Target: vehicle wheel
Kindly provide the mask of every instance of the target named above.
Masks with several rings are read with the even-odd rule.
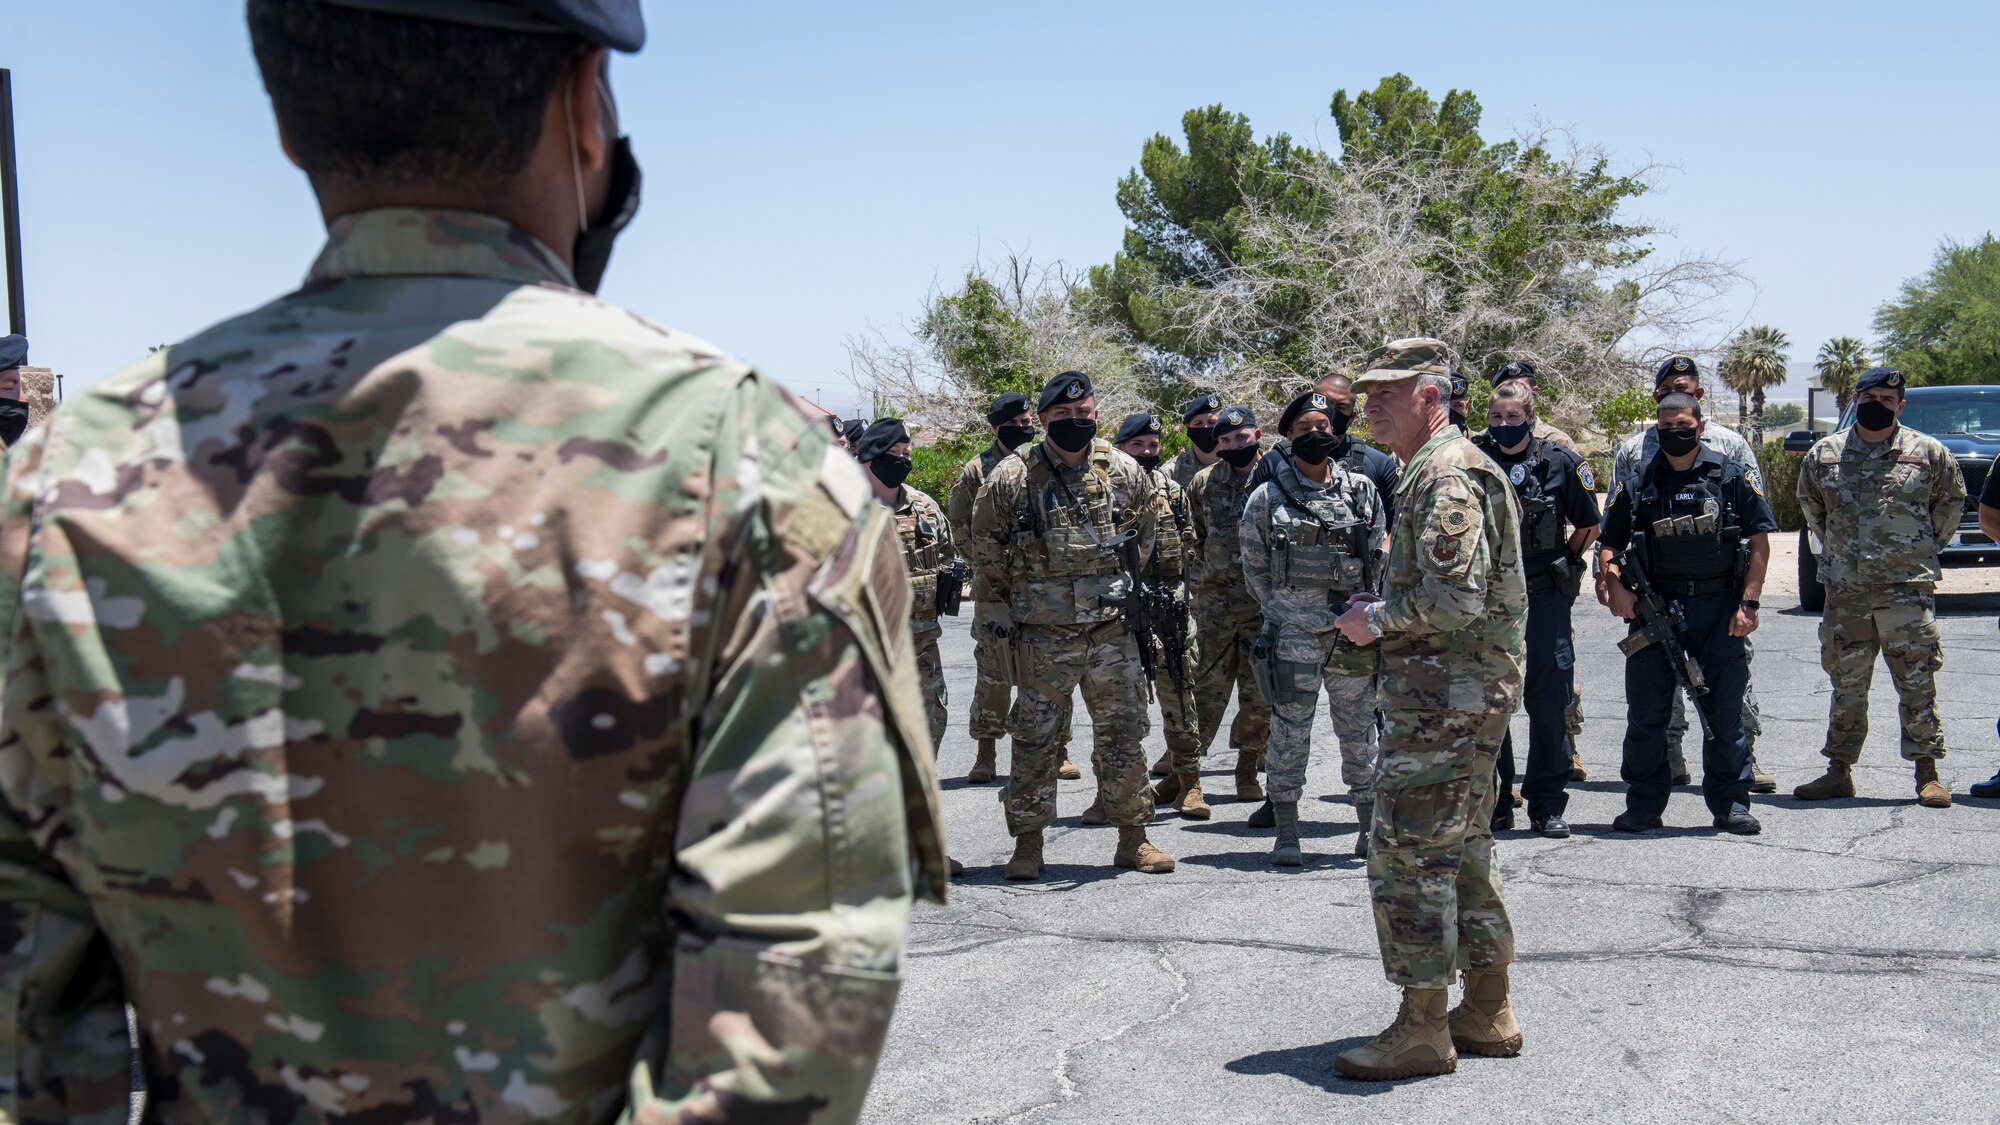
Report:
[[[1798,549],[1798,582],[1800,607],[1807,612],[1820,612],[1824,609],[1826,597],[1824,585],[1819,581],[1817,559],[1811,550],[1806,531],[1800,530]]]

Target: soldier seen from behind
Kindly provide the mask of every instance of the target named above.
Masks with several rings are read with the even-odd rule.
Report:
[[[1599,542],[1600,561],[1611,582],[1608,605],[1614,615],[1634,622],[1626,649],[1627,727],[1623,743],[1622,775],[1628,786],[1625,810],[1612,821],[1617,832],[1640,832],[1660,827],[1673,782],[1666,752],[1669,701],[1678,686],[1687,692],[1702,732],[1702,789],[1715,828],[1739,835],[1758,834],[1762,826],[1750,811],[1751,761],[1743,720],[1743,696],[1748,684],[1749,657],[1744,640],[1758,628],[1771,531],[1778,527],[1755,472],[1703,443],[1700,402],[1691,395],[1674,393],[1657,403],[1659,453],[1634,477],[1620,484],[1605,518]],[[1648,614],[1638,595],[1649,590],[1656,596],[1658,611],[1649,618],[1662,633],[1647,637]]]
[[[1859,759],[1868,728],[1868,693],[1878,652],[1887,665],[1898,696],[1902,758],[1914,764],[1914,784],[1920,806],[1949,808],[1952,797],[1936,771],[1946,749],[1937,707],[1935,676],[1944,661],[1942,640],[1934,614],[1935,584],[1942,576],[1938,554],[1957,534],[1965,499],[1964,478],[1950,452],[1938,440],[1899,424],[1906,400],[1904,375],[1894,367],[1875,367],[1856,379],[1854,426],[1819,439],[1804,457],[1796,490],[1806,527],[1822,543],[1818,572],[1828,594],[1820,627],[1821,661],[1833,687],[1823,755],[1830,760],[1825,775],[1793,790],[1802,801],[1855,796],[1852,769]]]
[[[894,1008],[912,899],[943,899],[945,874],[894,519],[806,405],[707,342],[652,324],[593,295],[640,183],[611,98],[606,53],[642,45],[637,0],[249,0],[248,28],[286,153],[308,174],[327,236],[300,289],[164,349],[67,402],[9,456],[0,534],[0,622],[8,642],[0,768],[0,985],[14,1001],[0,1116],[13,1121],[125,1121],[130,1084],[124,1006],[132,1005],[151,1115],[169,1121],[846,1122],[858,1116]]]

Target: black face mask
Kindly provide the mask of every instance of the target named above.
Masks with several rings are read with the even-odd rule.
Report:
[[[1204,427],[1190,427],[1186,431],[1190,441],[1201,453],[1210,453],[1214,451],[1217,441],[1213,425]]]
[[[11,400],[0,400],[0,437],[9,447],[17,442],[24,432],[29,419],[29,409],[25,401]]]
[[[1514,424],[1489,424],[1488,433],[1498,447],[1504,450],[1511,449],[1526,440],[1532,432],[1533,425],[1530,421]]]
[[[579,287],[589,293],[596,293],[603,279],[615,240],[636,214],[640,201],[641,172],[631,151],[629,138],[620,136],[615,144],[612,156],[612,178],[603,215],[591,220],[587,229],[578,234],[573,249],[573,272]]]
[[[1144,456],[1134,456],[1134,458],[1142,468],[1149,472],[1156,470],[1160,463],[1161,458],[1158,454]]]
[[[1001,447],[1010,452],[1033,439],[1034,429],[1029,425],[1004,425],[997,427],[996,437]]]
[[[911,458],[887,454],[882,454],[869,461],[867,466],[870,472],[887,487],[893,489],[901,486],[911,472],[913,463]]]
[[[1070,453],[1080,452],[1088,448],[1097,431],[1096,420],[1069,418],[1050,422],[1047,427],[1050,440],[1059,448]]]
[[[1671,457],[1685,456],[1698,448],[1700,441],[1696,428],[1691,426],[1659,427],[1659,438],[1661,450]]]
[[[1240,470],[1247,468],[1257,459],[1259,452],[1258,446],[1254,443],[1241,447],[1218,451],[1219,457],[1234,468]]]
[[[1881,431],[1889,428],[1897,421],[1897,414],[1893,408],[1874,400],[1866,400],[1856,406],[1856,417],[1859,427],[1869,431]]]
[[[1302,463],[1315,466],[1321,465],[1330,460],[1340,440],[1328,432],[1314,430],[1307,432],[1292,440],[1292,452]]]
[[[1352,413],[1344,413],[1337,408],[1329,415],[1334,436],[1343,436],[1347,434],[1354,417]]]

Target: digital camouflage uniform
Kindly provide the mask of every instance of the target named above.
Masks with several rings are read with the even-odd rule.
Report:
[[[912,588],[910,620],[917,669],[935,758],[948,722],[947,693],[939,647],[943,629],[936,598],[940,572],[949,569],[957,557],[951,528],[937,502],[925,492],[906,486],[900,489],[900,503],[893,508],[903,555]]]
[[[1526,604],[1518,510],[1508,481],[1491,459],[1449,427],[1428,441],[1406,466],[1398,489],[1383,601],[1371,615],[1380,631],[1381,764],[1367,865],[1387,978],[1401,986],[1447,988],[1454,970],[1498,968],[1513,961],[1513,935],[1501,895],[1490,827],[1497,749],[1522,691]]]
[[[1182,642],[1184,648],[1182,682],[1177,684],[1166,652],[1159,653],[1154,680],[1154,694],[1160,710],[1170,768],[1177,774],[1199,772],[1202,752],[1194,687],[1200,660],[1192,613],[1183,612],[1187,627]],[[1166,586],[1183,607],[1187,606],[1186,565],[1195,548],[1192,520],[1183,490],[1161,469],[1150,472],[1156,503],[1156,538],[1154,551],[1144,568],[1145,581]]]
[[[1080,687],[1094,726],[1093,766],[1108,821],[1124,827],[1144,826],[1153,815],[1141,745],[1150,727],[1136,644],[1122,617],[1132,587],[1123,547],[1113,544],[1128,531],[1135,557],[1147,558],[1154,548],[1156,509],[1151,478],[1135,461],[1103,440],[1095,440],[1082,466],[1069,467],[1044,443],[1036,443],[1023,458],[1005,460],[996,467],[976,499],[967,550],[990,587],[1004,599],[1016,630],[1015,660],[1019,681],[1008,725],[1012,756],[1004,814],[1013,836],[1042,830],[1055,818],[1061,735],[1072,693]]]
[[[1342,758],[1342,778],[1355,807],[1373,806],[1377,762],[1375,650],[1354,645],[1334,627],[1338,611],[1352,593],[1376,590],[1379,574],[1379,544],[1385,531],[1382,506],[1371,481],[1334,460],[1328,483],[1322,485],[1303,476],[1289,458],[1273,458],[1272,480],[1254,489],[1242,519],[1241,556],[1246,585],[1261,608],[1266,637],[1275,640],[1272,676],[1275,690],[1265,786],[1272,802],[1298,802],[1302,796],[1317,699],[1323,686]]]
[[[0,541],[0,623],[9,641],[0,740],[0,985],[11,999],[0,1116],[11,1121],[124,1122],[129,1083],[124,1004],[135,1006],[154,1115],[168,1121],[483,1121],[851,1120],[858,1112],[891,1016],[912,894],[942,900],[946,873],[906,620],[910,595],[889,515],[802,404],[716,349],[577,291],[562,260],[505,220],[458,210],[378,209],[341,216],[302,289],[155,354],[66,404],[9,457]]]
[[[1198,472],[1187,496],[1197,544],[1191,564],[1191,589],[1202,655],[1195,690],[1200,726],[1197,743],[1204,754],[1213,742],[1233,692],[1239,708],[1230,729],[1229,746],[1241,752],[1263,753],[1269,738],[1271,707],[1255,689],[1248,652],[1264,625],[1260,607],[1244,580],[1240,533],[1247,484],[1252,470],[1237,471],[1224,461]]]
[[[1938,552],[1952,541],[1962,517],[1965,495],[1963,476],[1948,449],[1931,437],[1898,424],[1886,440],[1870,444],[1853,428],[1817,440],[1804,459],[1796,490],[1806,526],[1822,542],[1818,573],[1826,588],[1826,605],[1820,628],[1822,666],[1831,678],[1832,696],[1824,756],[1850,767],[1858,761],[1867,730],[1868,692],[1878,651],[1888,666],[1900,703],[1902,757],[1909,760],[1943,758],[1945,746],[1936,704],[1935,673],[1944,664],[1940,633],[1933,614],[1934,587],[1941,575]]]

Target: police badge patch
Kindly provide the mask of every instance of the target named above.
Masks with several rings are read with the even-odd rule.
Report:
[[[1511,467],[1509,475],[1512,482],[1516,485],[1520,485],[1524,482],[1526,474],[1526,465],[1523,463],[1518,463]]]
[[[1593,471],[1587,462],[1579,462],[1576,472],[1580,482],[1587,491],[1595,492],[1596,488]]]
[[[1765,495],[1762,484],[1760,471],[1755,467],[1746,467],[1744,474],[1745,479],[1755,493],[1761,498]]]

